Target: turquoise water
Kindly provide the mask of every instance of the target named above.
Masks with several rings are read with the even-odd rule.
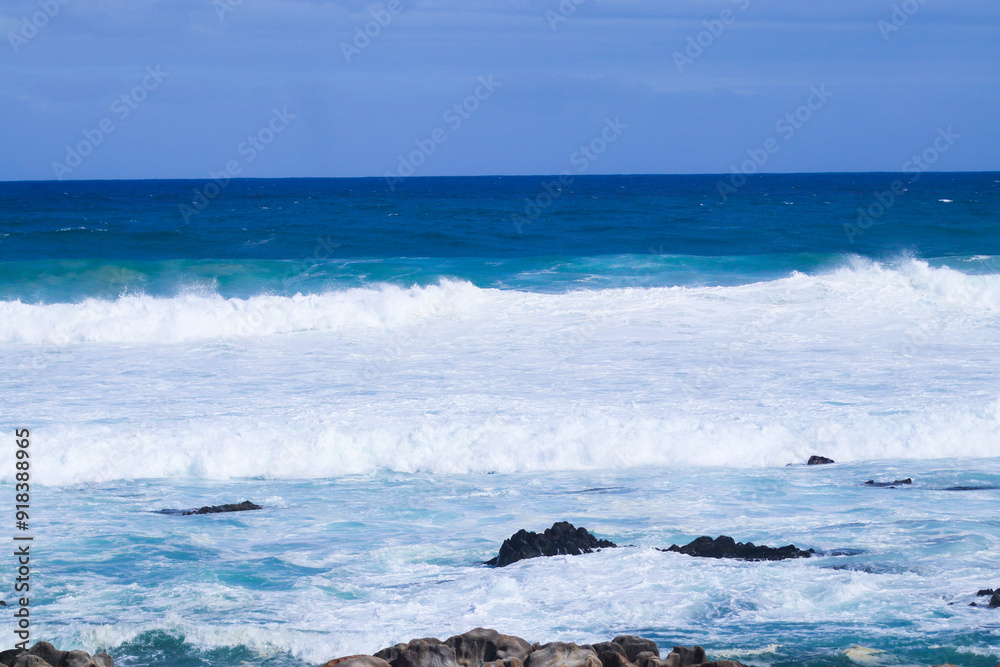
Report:
[[[969,606],[977,589],[997,586],[1000,466],[1000,174],[760,176],[722,203],[713,177],[580,177],[527,223],[518,222],[546,178],[414,179],[392,193],[380,179],[237,181],[195,217],[178,212],[198,182],[0,183],[0,362],[4,392],[3,428],[32,430],[33,636],[69,648],[106,649],[125,665],[306,665],[427,635],[443,637],[482,625],[535,640],[597,641],[627,631],[677,643],[702,643],[715,655],[755,665],[994,665],[1000,655],[1000,613]],[[516,529],[539,530],[569,519],[627,547],[596,554],[527,561],[499,571],[480,567]],[[654,550],[704,534],[819,550],[819,558],[781,563],[710,562]],[[155,511],[246,500],[264,504],[262,512],[180,518]],[[906,179],[906,192],[880,214],[874,204],[894,179]],[[913,488],[872,489],[861,483],[913,477]],[[814,453],[835,458],[835,467],[792,467]],[[15,469],[0,472],[8,499]],[[860,209],[878,214],[857,231]]]
[[[39,631],[63,642],[110,649],[119,665],[316,664],[334,656],[370,651],[418,636],[449,636],[481,624],[532,640],[598,641],[619,632],[640,632],[669,648],[674,643],[702,643],[714,657],[730,657],[754,664],[850,665],[843,652],[855,644],[882,651],[878,665],[932,664],[994,665],[1000,645],[1000,622],[996,610],[968,607],[979,587],[995,584],[1000,525],[993,510],[1000,499],[1000,466],[992,459],[958,463],[873,461],[818,468],[801,466],[746,470],[681,467],[548,474],[442,475],[383,473],[324,480],[139,480],[45,489],[41,509],[46,520],[37,537],[44,593],[39,600]],[[516,529],[549,526],[554,518],[567,519],[623,546],[587,556],[529,560],[499,570],[481,566]],[[654,550],[703,534],[727,534],[758,543],[814,548],[821,554],[808,560],[756,563],[696,559]],[[247,498],[266,504],[262,512],[186,517],[157,515],[154,510]],[[911,488],[865,488],[866,479],[891,480],[911,476]],[[968,491],[943,490],[958,485],[992,487]]]

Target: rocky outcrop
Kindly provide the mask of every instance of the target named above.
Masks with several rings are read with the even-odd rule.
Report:
[[[713,558],[727,558],[751,561],[771,561],[795,558],[810,558],[816,551],[812,549],[802,550],[791,544],[777,548],[749,543],[738,543],[730,536],[721,536],[714,539],[707,536],[701,536],[685,546],[673,545],[667,549],[660,549],[660,551],[676,552],[691,556]]]
[[[977,596],[987,596],[991,598],[987,604],[978,604],[974,602],[969,606],[984,606],[990,608],[1000,608],[1000,588],[996,589],[982,589],[977,592]]]
[[[165,509],[159,510],[159,513],[168,514],[173,514],[185,516],[245,511],[260,510],[264,508],[248,500],[246,500],[240,503],[225,504],[214,506],[204,506],[200,508],[187,510]]]
[[[114,662],[111,656],[105,653],[97,653],[92,656],[84,651],[62,651],[55,648],[52,644],[43,641],[36,643],[29,651],[13,649],[0,652],[0,665],[7,667],[114,667]]]
[[[807,465],[816,465],[831,464],[836,462],[829,458],[822,456],[817,455],[813,455],[808,458]]]
[[[688,647],[674,646],[672,651],[661,660],[658,646],[654,641],[633,635],[619,635],[612,640],[589,645],[562,642],[528,644],[524,639],[483,628],[477,628],[443,641],[433,638],[416,639],[377,651],[374,655],[354,655],[329,661],[320,667],[439,667],[745,667],[739,663],[727,660],[707,662],[705,650],[699,646]]]
[[[892,482],[876,482],[872,480],[865,481],[865,485],[870,486],[884,488],[895,488],[901,485],[912,485],[912,478],[906,478],[901,480],[896,480]]]
[[[602,548],[613,548],[618,546],[610,541],[597,538],[582,527],[578,528],[567,522],[556,522],[542,533],[529,532],[522,529],[504,541],[497,556],[484,564],[492,566],[503,567],[518,561],[543,556],[554,556],[563,554],[578,555]]]

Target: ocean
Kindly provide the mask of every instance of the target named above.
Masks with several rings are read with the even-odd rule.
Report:
[[[1000,610],[970,606],[978,589],[1000,587],[1000,173],[882,173],[732,176],[509,177],[191,181],[0,182],[0,358],[9,453],[0,480],[14,537],[15,428],[31,432],[32,639],[111,654],[123,666],[311,665],[425,636],[447,637],[481,625],[536,641],[595,642],[628,632],[672,644],[703,644],[711,656],[757,665],[995,665],[1000,657]],[[564,519],[622,546],[593,554],[532,559],[497,570],[480,565],[520,528],[538,531]],[[816,549],[814,558],[762,563],[701,559],[655,550],[722,533],[741,541]],[[248,499],[264,506],[260,511],[199,517],[158,513]],[[13,609],[14,558],[0,569]],[[13,646],[15,619],[6,611],[0,631]],[[896,489],[863,484],[906,477],[914,483]],[[813,453],[835,459],[834,466],[802,466]]]

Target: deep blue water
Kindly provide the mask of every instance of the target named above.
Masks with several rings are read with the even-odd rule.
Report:
[[[999,585],[1000,524],[994,519],[1000,473],[1000,173],[779,175],[755,177],[724,201],[715,176],[590,176],[555,191],[548,177],[411,179],[392,192],[382,179],[236,180],[195,210],[204,181],[0,183],[0,344],[5,432],[30,426],[39,562],[34,635],[67,647],[109,650],[126,666],[306,665],[423,636],[447,636],[481,624],[536,640],[597,641],[628,631],[671,642],[703,642],[713,655],[756,665],[955,664],[988,667],[1000,657],[1000,614],[969,606],[978,588]],[[527,561],[499,571],[475,566],[518,529],[540,530],[565,518],[632,547],[596,555]],[[706,562],[652,549],[720,532],[744,540],[853,552],[791,563]],[[232,516],[178,517],[155,512],[245,499],[265,505],[265,511]],[[911,489],[871,489],[862,482],[908,477]],[[815,453],[839,462],[819,469],[795,466]],[[890,203],[884,194],[896,180],[906,189]],[[11,467],[0,484],[10,498]]]
[[[659,257],[663,264],[734,273],[813,268],[844,252],[883,260],[905,253],[927,258],[1000,254],[1000,173],[910,175],[878,174],[766,175],[752,177],[737,194],[720,197],[718,176],[581,176],[553,197],[547,194],[544,177],[416,178],[390,190],[383,179],[328,179],[234,180],[196,212],[193,191],[205,189],[200,181],[29,182],[0,184],[0,261],[109,260],[149,263],[167,260],[395,260],[395,265],[381,272],[369,266],[370,280],[430,279],[436,270],[419,262],[419,258],[448,259],[436,273],[452,273],[477,283],[492,284],[528,269],[606,256]],[[859,209],[880,213],[878,196],[898,180],[907,188],[866,230],[858,227]],[[534,220],[524,215],[532,200],[543,204]]]

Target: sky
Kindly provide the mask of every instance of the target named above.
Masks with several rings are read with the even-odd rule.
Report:
[[[313,177],[553,174],[582,167],[586,173],[669,173],[899,171],[916,156],[936,171],[1000,170],[1000,2],[986,0],[459,0],[1,0],[0,16],[0,180],[245,177]]]

